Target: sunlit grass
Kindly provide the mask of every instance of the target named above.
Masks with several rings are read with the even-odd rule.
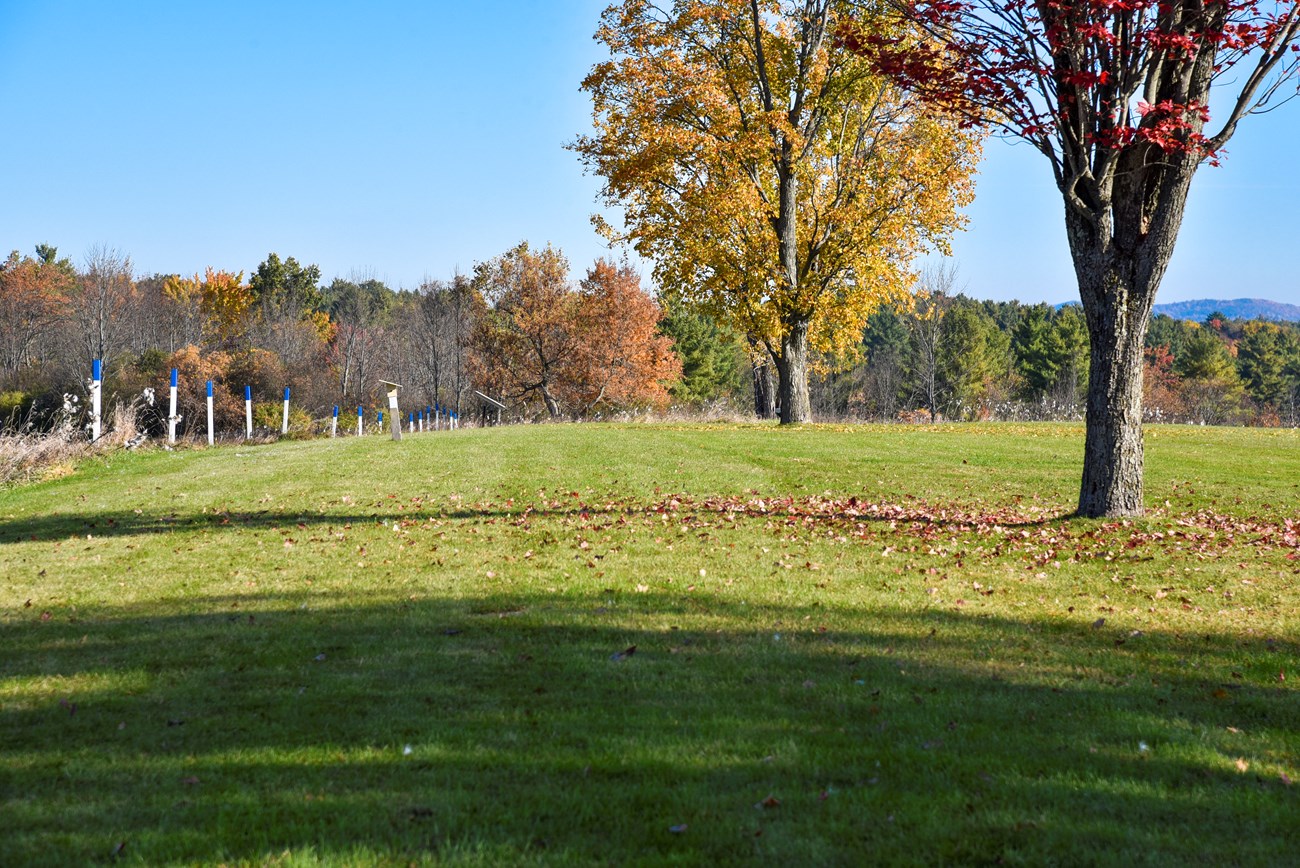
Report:
[[[1300,774],[1297,547],[1285,521],[1297,518],[1300,442],[1294,431],[1148,428],[1148,519],[1127,523],[1072,520],[1082,429],[1066,425],[812,427],[710,426],[544,426],[409,437],[399,445],[377,438],[109,457],[64,478],[0,495],[0,863],[61,864],[99,861],[279,864],[508,863],[1100,863],[1287,864]]]

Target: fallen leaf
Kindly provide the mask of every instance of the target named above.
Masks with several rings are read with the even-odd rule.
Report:
[[[760,809],[780,807],[781,801],[773,795],[770,794],[758,803],[755,804],[755,808]]]
[[[637,650],[637,645],[632,645],[625,649],[610,656],[610,660],[617,662],[623,661],[631,657]]]
[[[1238,771],[1244,773],[1249,769],[1249,763],[1243,758],[1236,759],[1234,764]]]

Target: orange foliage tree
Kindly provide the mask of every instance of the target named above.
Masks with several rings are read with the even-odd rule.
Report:
[[[577,292],[569,281],[567,259],[552,246],[536,252],[525,243],[494,259],[476,266],[474,284],[489,305],[474,332],[477,380],[486,388],[525,406],[539,398],[549,417],[585,416],[599,408],[661,404],[667,400],[666,385],[680,375],[680,364],[672,353],[670,340],[654,335],[660,313],[657,305],[641,290],[635,272],[598,261]]]
[[[641,289],[639,275],[627,264],[618,267],[601,258],[588,272],[581,284],[578,302],[578,324],[582,336],[576,361],[578,375],[573,383],[573,401],[584,415],[603,407],[664,407],[669,401],[667,385],[681,379],[682,363],[673,351],[671,339],[657,333],[657,325],[662,316],[660,306]]]
[[[181,416],[183,429],[192,432],[206,431],[206,381],[212,380],[214,385],[214,423],[217,430],[234,429],[243,425],[243,412],[242,389],[236,395],[235,384],[229,383],[230,354],[223,352],[200,353],[199,348],[191,345],[175,353],[168,359],[167,366],[178,370],[178,411]]]
[[[66,304],[69,291],[75,284],[75,274],[67,260],[58,261],[55,249],[41,245],[37,250],[38,258],[22,257],[15,250],[0,265],[0,373],[8,378],[15,377],[24,368],[32,364],[39,353],[42,341],[56,326],[61,308]]]

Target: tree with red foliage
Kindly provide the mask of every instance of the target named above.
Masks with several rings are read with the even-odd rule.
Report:
[[[1300,10],[1297,0],[1276,0],[1267,4],[1237,0],[895,0],[910,25],[892,33],[847,27],[840,34],[849,47],[872,58],[878,70],[968,122],[1029,143],[1047,158],[1064,201],[1067,236],[1089,332],[1091,355],[1084,464],[1078,511],[1081,516],[1130,515],[1142,513],[1142,347],[1157,289],[1172,256],[1192,178],[1202,163],[1214,164],[1241,120],[1269,103],[1299,67]],[[1210,130],[1210,97],[1222,85],[1226,115]]]

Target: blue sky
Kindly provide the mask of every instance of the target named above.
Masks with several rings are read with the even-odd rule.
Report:
[[[79,261],[92,245],[105,244],[131,256],[138,273],[199,271],[208,266],[249,273],[270,251],[320,265],[325,276],[374,275],[396,287],[413,287],[426,277],[445,278],[524,241],[561,246],[578,272],[608,250],[589,225],[598,184],[562,146],[587,127],[590,107],[577,85],[600,53],[591,37],[605,0],[453,0],[342,2],[61,2],[57,0],[0,0],[0,103],[6,110],[0,145],[0,248],[27,251],[45,241]],[[1300,282],[1292,255],[1300,181],[1291,143],[1300,139],[1300,102],[1242,124],[1223,168],[1203,170],[1195,183],[1182,239],[1158,300],[1255,296],[1300,303]],[[961,282],[974,297],[1059,302],[1076,298],[1057,198],[1044,161],[1025,147],[989,142],[968,230],[953,244]]]

